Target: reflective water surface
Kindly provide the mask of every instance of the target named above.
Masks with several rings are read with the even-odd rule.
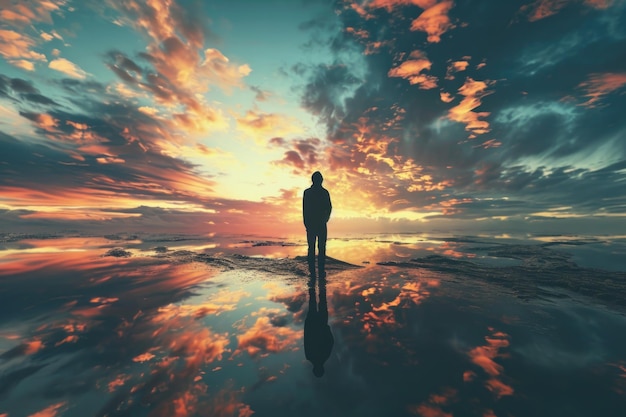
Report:
[[[6,238],[0,253],[0,416],[318,416],[484,416],[624,416],[626,411],[626,320],[623,305],[587,296],[584,288],[546,285],[545,277],[536,277],[542,284],[529,289],[522,276],[529,271],[551,277],[562,270],[561,283],[596,270],[573,266],[568,259],[585,258],[581,244],[566,257],[555,256],[563,242],[533,251],[508,240],[493,250],[492,242],[400,236],[329,241],[329,255],[360,267],[332,267],[326,280],[310,282],[295,257],[306,251],[297,240],[292,243],[270,240],[173,240],[156,242],[131,236],[112,238]],[[596,272],[615,292],[626,283],[618,262],[623,246],[616,245],[604,251],[616,272]],[[595,242],[587,249],[591,254],[605,243]],[[413,257],[429,261],[412,263]]]

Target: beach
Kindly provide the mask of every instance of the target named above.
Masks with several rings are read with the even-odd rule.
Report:
[[[332,238],[328,243],[327,280],[316,279],[311,294],[303,241],[297,239],[241,236],[160,236],[144,234],[97,236],[3,235],[0,280],[0,416],[172,416],[359,415],[486,416],[621,415],[626,406],[626,342],[624,240],[574,237],[441,237],[410,234]],[[304,350],[305,322],[311,306],[321,302],[324,295],[333,343],[322,377],[315,377]]]

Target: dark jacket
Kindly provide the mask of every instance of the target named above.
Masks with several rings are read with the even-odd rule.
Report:
[[[334,338],[331,332],[330,327],[327,323],[327,312],[324,316],[323,312],[311,311],[310,309],[305,320],[304,333],[304,339],[305,357],[315,366],[323,366],[330,356],[334,343]]]
[[[313,185],[304,191],[303,202],[303,213],[304,223],[306,228],[316,228],[324,225],[329,220],[332,208],[329,192],[320,185]]]

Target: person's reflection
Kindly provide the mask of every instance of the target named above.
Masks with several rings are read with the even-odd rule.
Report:
[[[324,373],[324,364],[330,356],[334,342],[334,339],[328,324],[328,313],[326,295],[326,281],[324,277],[320,277],[319,282],[319,305],[316,299],[316,278],[313,273],[308,283],[309,291],[309,307],[304,326],[304,347],[306,359],[310,361],[313,365],[313,372],[316,377],[321,377]]]

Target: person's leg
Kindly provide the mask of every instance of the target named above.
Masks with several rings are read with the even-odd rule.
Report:
[[[321,322],[326,325],[328,324],[328,311],[326,293],[326,282],[325,278],[321,275],[319,282],[319,300],[318,311],[320,318]]]
[[[326,251],[327,229],[327,225],[325,224],[319,229],[318,240],[318,268],[320,277],[325,277],[325,269]]]
[[[311,275],[315,275],[315,247],[316,233],[310,228],[307,229],[307,234],[308,252],[307,256],[309,271]]]

